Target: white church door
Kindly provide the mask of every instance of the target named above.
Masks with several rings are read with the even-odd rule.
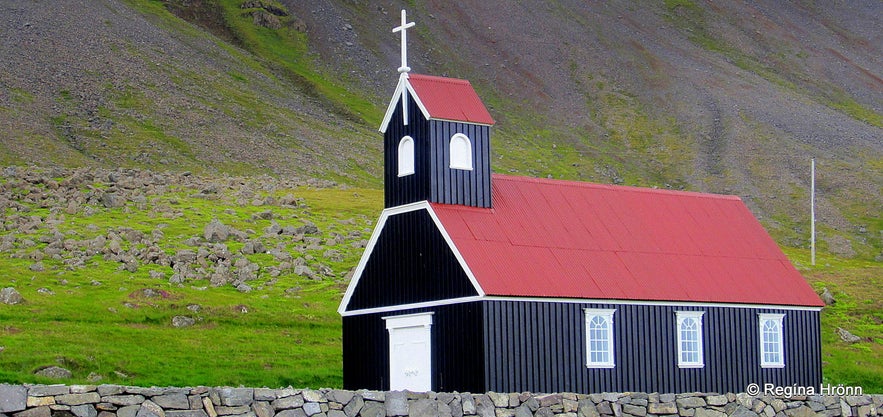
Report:
[[[431,347],[432,312],[398,316],[384,317],[389,335],[390,390],[407,390],[415,392],[424,392],[432,390]]]

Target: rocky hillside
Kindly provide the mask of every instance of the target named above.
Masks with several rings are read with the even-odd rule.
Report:
[[[340,318],[335,309],[367,241],[383,199],[379,190],[329,188],[330,182],[318,180],[299,181],[261,176],[239,177],[123,169],[75,168],[38,169],[11,167],[0,169],[0,321],[0,381],[118,382],[139,385],[252,384],[274,386],[340,386]]]
[[[190,0],[99,0],[83,4],[19,2],[5,6],[0,23],[0,163],[58,166],[136,167],[160,170],[324,178],[352,184],[379,185],[380,154],[376,126],[396,80],[398,38],[390,32],[404,6],[418,25],[409,37],[413,71],[471,79],[498,122],[494,135],[494,168],[499,172],[738,194],[783,245],[808,247],[809,159],[817,158],[820,248],[840,256],[880,260],[883,241],[883,40],[880,20],[883,4],[873,0],[838,3],[790,2],[716,2],[693,0],[587,2],[574,0],[511,2],[406,2]]]

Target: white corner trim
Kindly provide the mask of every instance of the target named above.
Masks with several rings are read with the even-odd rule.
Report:
[[[357,314],[367,314],[376,312],[402,310],[406,306],[393,306],[359,310],[347,312],[346,308],[361,278],[368,261],[385,226],[387,219],[391,216],[423,209],[427,211],[475,289],[479,296],[456,298],[457,302],[474,301],[483,298],[486,294],[481,287],[448,233],[444,228],[428,201],[421,201],[384,209],[379,218],[345,293],[337,310],[342,317]],[[423,306],[442,305],[437,302],[409,304],[407,308],[416,308]]]

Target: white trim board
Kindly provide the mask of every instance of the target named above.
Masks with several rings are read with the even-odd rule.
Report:
[[[432,307],[479,301],[502,301],[535,302],[593,304],[636,305],[647,305],[681,307],[732,308],[771,309],[794,311],[821,311],[819,307],[810,307],[775,305],[766,305],[723,303],[703,303],[681,302],[628,300],[598,299],[554,298],[530,297],[513,297],[486,295],[480,296],[465,297],[418,303],[372,308],[342,312],[341,316],[349,316],[387,312],[391,312],[409,309]]]

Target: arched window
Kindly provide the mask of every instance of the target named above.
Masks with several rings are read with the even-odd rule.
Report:
[[[415,171],[414,166],[414,140],[409,136],[405,136],[400,141],[398,148],[398,176],[400,177],[414,174]]]
[[[779,368],[784,367],[783,331],[782,324],[784,314],[759,314],[759,321],[761,366],[765,368]]]
[[[472,147],[470,139],[465,135],[461,133],[457,133],[451,137],[450,144],[450,168],[454,169],[471,170],[473,169]]]
[[[613,315],[616,310],[585,309],[587,357],[586,365],[590,368],[611,368],[615,366],[614,354],[613,325]]]
[[[688,312],[684,311],[676,311],[676,319],[678,328],[677,332],[678,356],[678,366],[681,368],[699,368],[704,367],[704,360],[702,334],[702,317],[704,313],[692,311]]]

